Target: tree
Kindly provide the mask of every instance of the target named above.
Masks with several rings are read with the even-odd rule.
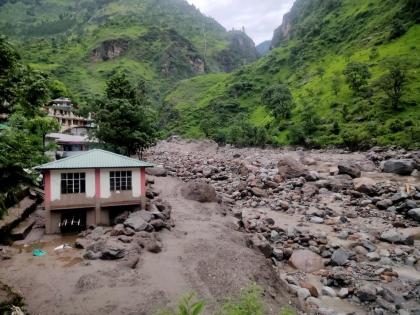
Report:
[[[331,81],[331,86],[333,91],[336,96],[338,95],[341,89],[341,85],[342,81],[339,73],[335,72],[333,77]]]
[[[43,153],[44,152],[46,151],[46,135],[51,132],[55,132],[59,130],[60,126],[58,122],[55,118],[51,117],[41,116],[37,116],[32,119],[28,120],[26,123],[27,128],[32,135],[38,136],[41,140]]]
[[[346,78],[346,82],[355,93],[359,93],[366,87],[368,83],[368,79],[371,79],[371,74],[367,65],[359,62],[353,62],[348,63],[344,71],[343,72]]]
[[[325,73],[325,69],[323,67],[319,66],[318,66],[316,70],[316,73],[322,80]]]
[[[262,103],[270,109],[276,118],[281,118],[286,119],[290,117],[293,108],[295,104],[290,90],[288,86],[283,84],[277,84],[269,87],[264,90],[262,96]]]
[[[398,60],[390,61],[387,67],[388,72],[379,79],[379,86],[385,93],[388,97],[390,103],[393,109],[397,110],[400,104],[401,97],[403,96],[404,90],[407,83],[407,77],[402,63]]]
[[[26,170],[36,165],[48,161],[44,154],[45,148],[45,134],[56,129],[58,123],[45,116],[42,106],[49,97],[50,93],[50,82],[48,76],[38,71],[34,71],[27,66],[21,63],[20,58],[15,49],[0,36],[0,112],[7,114],[6,127],[0,131],[0,216],[4,209],[15,201],[14,196],[21,192],[21,184],[32,184],[36,176]]]
[[[391,30],[389,34],[389,39],[392,40],[400,37],[405,34],[407,30],[405,26],[401,20],[400,19],[396,19],[392,22],[391,26]]]
[[[155,118],[149,107],[149,101],[143,90],[136,90],[128,80],[125,74],[115,74],[107,83],[106,96],[98,105],[99,110],[96,115],[96,120],[98,127],[95,133],[98,139],[111,146],[114,150],[122,152],[128,155],[138,154],[141,155],[143,151],[153,143],[156,137]]]

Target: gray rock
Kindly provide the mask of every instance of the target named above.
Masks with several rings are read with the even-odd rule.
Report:
[[[375,195],[377,192],[376,182],[373,179],[365,177],[361,177],[359,178],[355,178],[353,181],[355,190],[359,192],[364,193],[368,195]]]
[[[393,205],[393,203],[391,199],[384,199],[376,203],[376,205],[378,208],[383,210],[388,208],[389,207]]]
[[[89,235],[90,238],[96,241],[96,240],[100,239],[105,232],[105,229],[102,227],[96,227],[96,228],[92,230],[92,231]]]
[[[84,253],[83,257],[84,259],[91,260],[96,260],[101,258],[102,254],[101,252],[93,252],[92,250],[88,250]]]
[[[123,224],[118,224],[114,226],[113,230],[112,230],[110,235],[113,236],[117,236],[124,235],[125,233],[125,228]]]
[[[75,243],[75,247],[81,249],[86,249],[92,242],[92,241],[86,238],[79,238],[77,239],[76,239]]]
[[[319,175],[318,172],[312,170],[310,171],[305,175],[305,179],[308,181],[317,181],[319,179]]]
[[[414,244],[414,240],[412,236],[408,234],[404,234],[395,229],[391,229],[382,233],[380,237],[381,240],[393,243],[408,245],[412,245]]]
[[[324,219],[320,217],[314,216],[310,218],[310,221],[311,223],[320,224],[324,223]]]
[[[341,266],[346,264],[351,256],[351,253],[345,249],[339,248],[333,252],[331,259],[331,263],[334,265]]]
[[[308,289],[304,288],[299,288],[297,291],[297,295],[299,299],[299,300],[303,300],[303,301],[307,299],[307,298],[311,296],[310,291]]]
[[[105,245],[105,246],[102,251],[101,259],[112,260],[119,259],[124,257],[126,252],[124,246],[120,243],[117,242],[113,240],[108,240]]]
[[[380,258],[379,254],[375,252],[370,252],[372,253],[369,253],[366,255],[369,261],[379,261],[380,259]]]
[[[272,253],[273,256],[276,260],[281,261],[284,259],[284,253],[281,249],[275,248]]]
[[[416,209],[412,209],[408,211],[408,214],[410,217],[418,222],[420,222],[420,208],[414,208]]]
[[[351,163],[340,163],[338,166],[339,174],[345,174],[349,175],[353,178],[357,178],[361,176],[361,170],[359,166],[355,164]]]
[[[267,196],[267,192],[263,189],[256,187],[255,187],[251,188],[251,190],[252,194],[258,197],[265,197]]]
[[[150,225],[148,223],[144,218],[144,217],[141,212],[141,211],[131,213],[128,219],[124,222],[124,226],[131,228],[137,232],[148,230],[150,229]]]
[[[147,174],[150,175],[158,177],[166,177],[167,175],[167,170],[165,168],[161,167],[155,167],[153,168],[147,168],[146,171]]]
[[[356,290],[356,295],[360,300],[362,302],[372,302],[376,300],[377,298],[376,290],[374,287],[367,285],[366,285]]]
[[[363,240],[361,243],[361,245],[365,248],[370,252],[372,252],[376,251],[377,247],[371,242],[367,240]]]
[[[321,308],[323,304],[321,300],[317,298],[313,297],[309,297],[306,299],[306,303],[311,306],[313,307],[320,308]]]
[[[282,178],[286,179],[290,179],[299,177],[304,176],[308,173],[304,165],[300,163],[296,160],[290,156],[285,155],[280,158],[277,165],[278,169],[278,173]]]
[[[253,234],[253,236],[247,240],[247,243],[248,247],[260,250],[267,258],[272,256],[273,250],[273,249],[268,241],[262,234],[256,233],[257,234]]]
[[[201,202],[217,202],[217,196],[215,188],[209,184],[201,180],[193,180],[181,188],[181,193],[184,198],[190,200]]]
[[[280,239],[280,235],[276,230],[272,230],[270,234],[270,240],[273,242],[275,242]]]
[[[389,173],[393,173],[401,175],[410,175],[416,167],[416,164],[414,160],[410,159],[390,159],[392,160],[383,161],[381,164],[381,168],[383,172]]]
[[[326,296],[335,297],[337,296],[336,292],[331,287],[325,286],[323,287],[322,288],[322,294]]]
[[[295,250],[289,260],[289,264],[293,266],[295,268],[302,271],[307,272],[313,272],[321,269],[324,268],[324,262],[322,258],[317,254],[309,250]]]
[[[338,297],[342,298],[346,298],[349,294],[349,290],[346,288],[341,288],[337,294]]]

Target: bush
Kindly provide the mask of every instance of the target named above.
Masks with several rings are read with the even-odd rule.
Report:
[[[395,119],[388,122],[388,129],[392,132],[394,133],[397,132],[404,130],[405,127],[402,121],[398,119]]]
[[[269,108],[273,113],[276,118],[289,118],[291,114],[291,110],[292,110],[294,106],[294,102],[293,97],[288,86],[283,84],[277,84],[268,87],[264,90],[262,96],[261,100],[263,104]]]
[[[178,310],[177,311],[169,310],[160,311],[157,315],[197,315],[201,314],[204,309],[205,305],[204,301],[195,301],[195,294],[192,293],[183,297],[178,306]]]
[[[262,296],[262,289],[255,284],[254,284],[249,287],[241,291],[240,295],[235,299],[229,300],[223,305],[221,310],[218,315],[264,315],[264,306],[261,298]]]
[[[239,296],[226,300],[218,312],[214,313],[216,315],[262,315],[266,314],[264,304],[262,297],[262,290],[257,284],[253,284],[241,290]],[[164,310],[157,313],[156,315],[197,315],[202,314],[206,302],[195,299],[195,294],[189,294],[182,298],[178,306],[177,310]],[[289,307],[283,307],[281,310],[279,315],[295,315],[296,313]]]

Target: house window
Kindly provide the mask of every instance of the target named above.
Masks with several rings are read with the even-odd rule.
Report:
[[[85,186],[85,173],[62,173],[61,176],[61,193],[64,194],[70,194],[85,193],[86,189]]]
[[[121,191],[132,190],[132,172],[130,171],[111,171],[110,174],[110,187],[111,191]]]

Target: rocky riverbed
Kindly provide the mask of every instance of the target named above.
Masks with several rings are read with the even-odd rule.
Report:
[[[220,147],[212,141],[187,141],[173,136],[170,140],[161,142],[147,152],[146,159],[162,166],[149,172],[157,176],[176,176],[189,183],[204,182],[215,188],[218,201],[226,215],[237,217],[236,229],[245,232],[248,246],[259,250],[269,260],[290,293],[297,296],[301,307],[305,312],[319,314],[416,314],[420,312],[420,181],[418,169],[420,165],[420,152],[410,152],[400,149],[388,149],[374,148],[370,151],[353,153],[340,150],[297,150]]]

